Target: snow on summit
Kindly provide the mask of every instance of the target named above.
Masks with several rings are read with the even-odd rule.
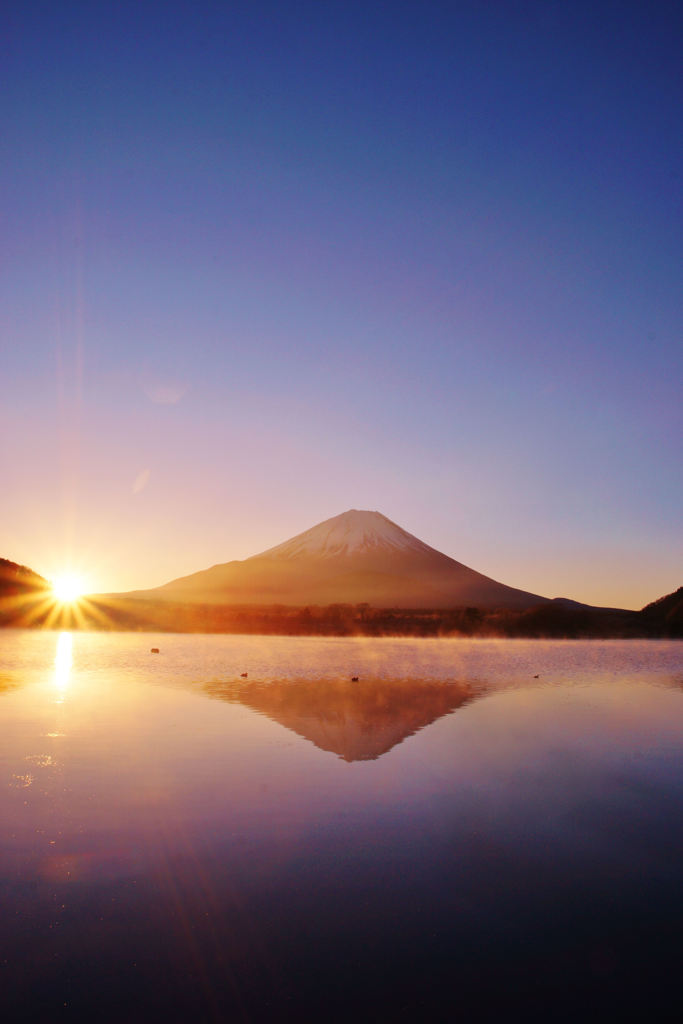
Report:
[[[354,509],[333,517],[294,537],[289,540],[253,557],[258,558],[288,559],[301,557],[334,558],[365,553],[405,551],[433,555],[434,550],[378,512]]]

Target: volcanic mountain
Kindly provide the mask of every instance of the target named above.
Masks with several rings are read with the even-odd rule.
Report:
[[[465,566],[419,540],[377,511],[351,510],[327,520],[277,546],[242,561],[231,561],[172,581],[156,589],[129,593],[127,597],[175,602],[232,605],[328,605],[336,603],[366,603],[383,608],[448,608],[464,606],[521,609],[545,602],[545,598],[504,585]]]

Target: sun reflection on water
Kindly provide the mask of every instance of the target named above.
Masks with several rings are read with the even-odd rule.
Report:
[[[62,698],[68,685],[72,664],[72,634],[69,632],[61,632],[58,637],[54,663],[54,683]]]

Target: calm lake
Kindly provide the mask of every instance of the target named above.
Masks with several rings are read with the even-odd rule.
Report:
[[[679,642],[391,640],[29,632],[0,631],[0,1006],[4,1020],[180,1021],[265,1020],[480,1020],[523,1011],[528,1019],[618,1019],[631,1010],[658,1020],[679,1018],[683,832],[683,645]]]

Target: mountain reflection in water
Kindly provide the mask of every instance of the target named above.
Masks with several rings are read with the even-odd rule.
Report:
[[[347,762],[377,759],[414,733],[477,698],[481,694],[470,685],[460,682],[370,678],[358,680],[340,679],[220,682],[206,683],[205,690],[212,698],[242,704],[268,717],[315,744],[320,749],[334,753]]]

